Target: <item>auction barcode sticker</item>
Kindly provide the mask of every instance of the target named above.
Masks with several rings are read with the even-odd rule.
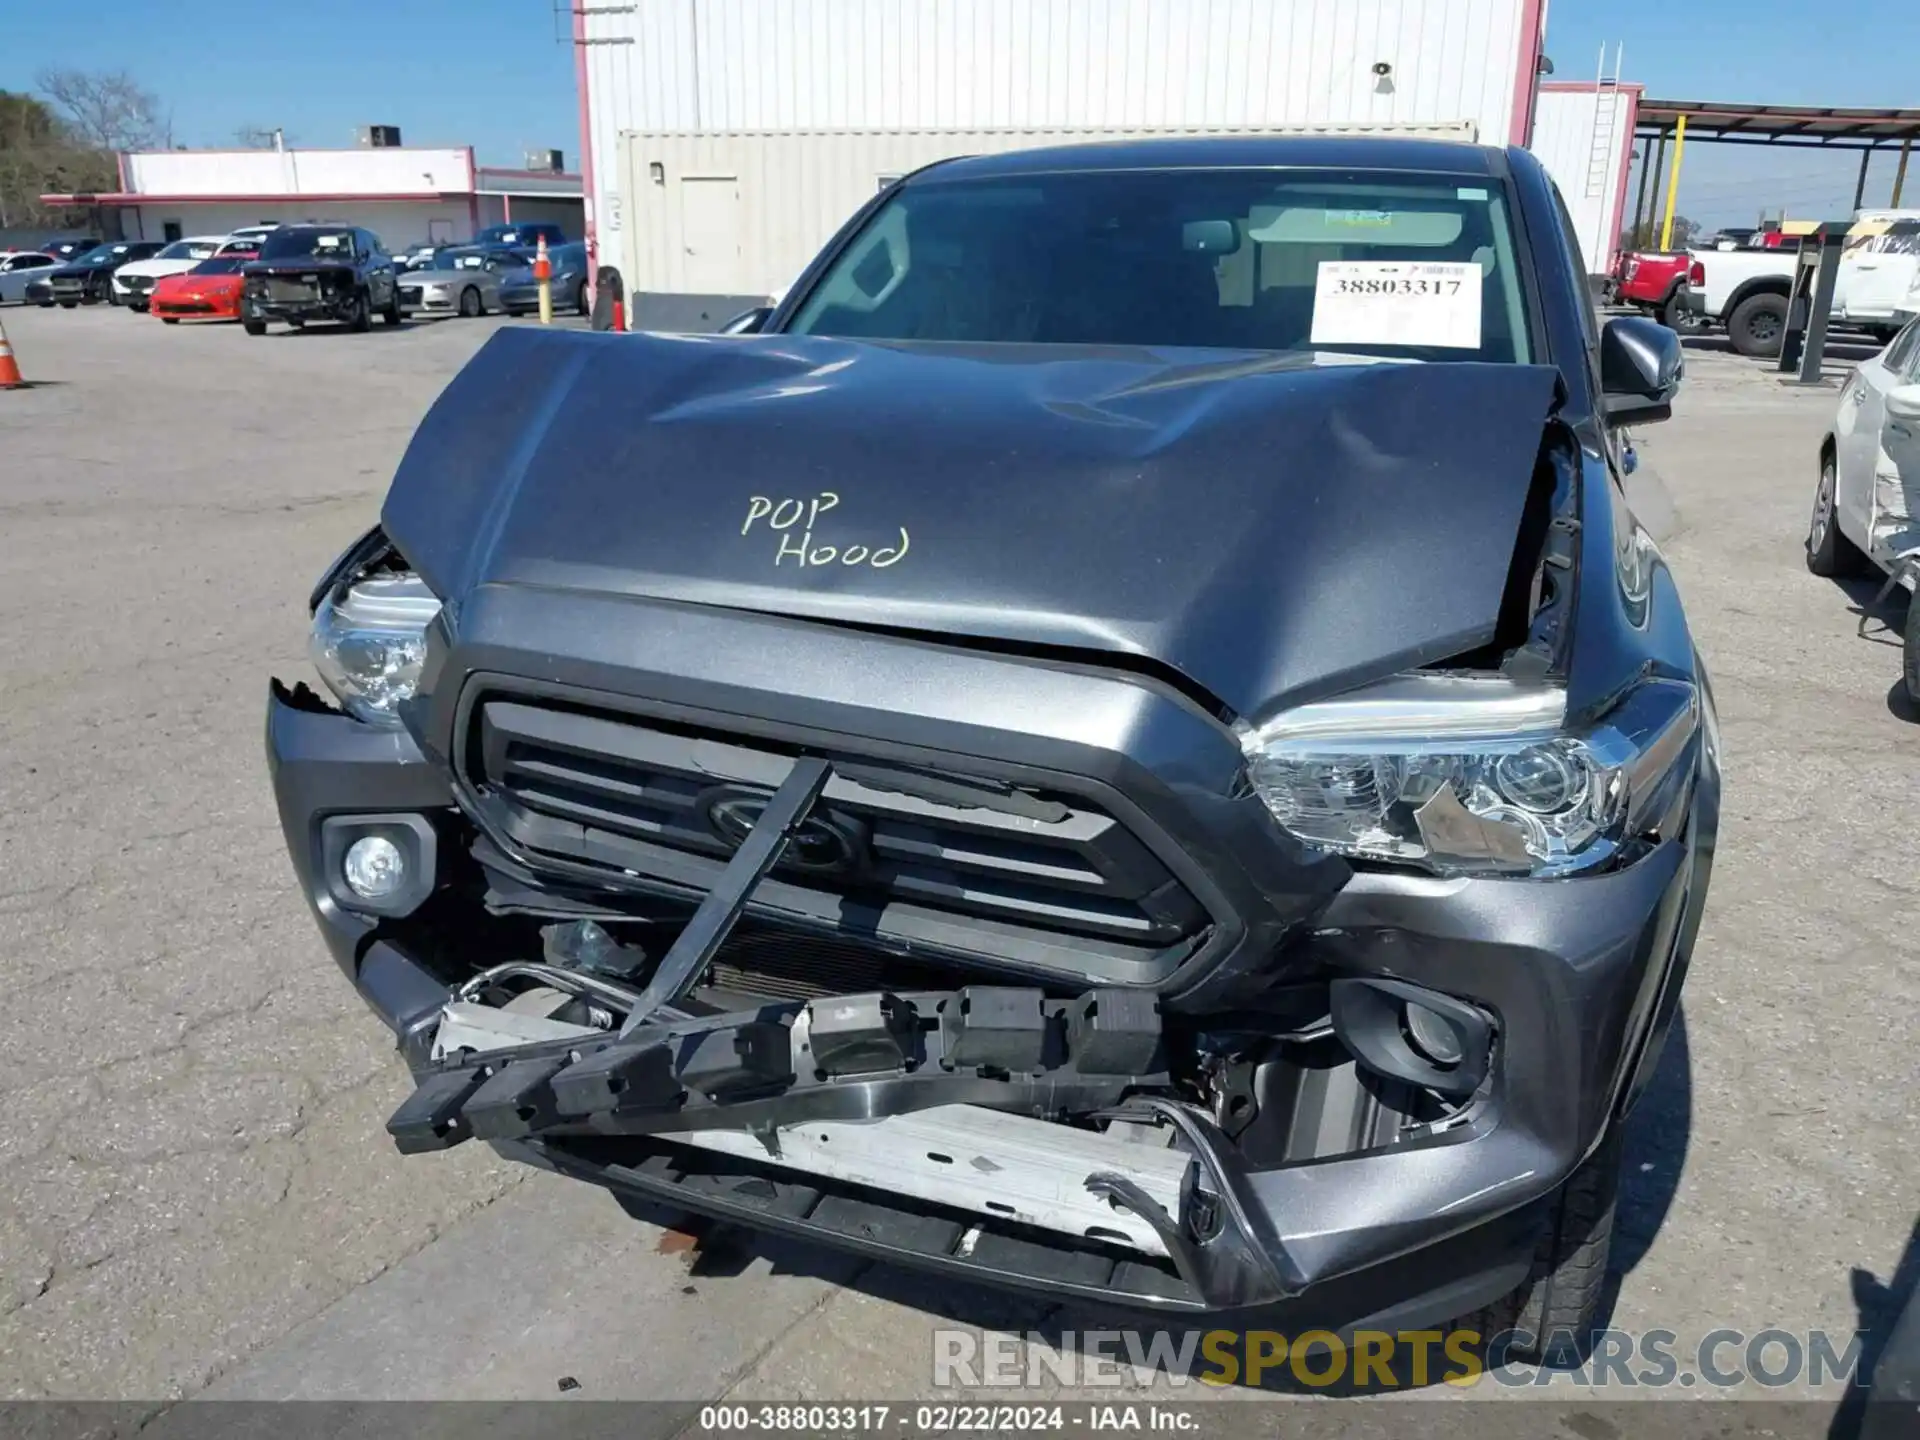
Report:
[[[1316,345],[1356,344],[1477,349],[1481,346],[1481,267],[1473,262],[1322,262],[1318,267],[1310,342]]]

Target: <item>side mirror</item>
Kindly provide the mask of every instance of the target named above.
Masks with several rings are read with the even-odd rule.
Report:
[[[1888,393],[1885,400],[1885,412],[1889,419],[1909,424],[1920,424],[1920,383],[1910,383],[1895,388]]]
[[[741,313],[726,321],[719,329],[718,333],[724,335],[742,335],[759,333],[775,311],[771,306],[760,306]]]
[[[1602,332],[1600,343],[1600,375],[1604,413],[1608,424],[1649,423],[1670,418],[1671,403],[1684,375],[1684,354],[1678,334],[1646,316],[1625,316],[1608,321]]]

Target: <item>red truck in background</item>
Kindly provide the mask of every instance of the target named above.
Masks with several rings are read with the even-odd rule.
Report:
[[[1632,305],[1649,313],[1663,324],[1675,330],[1683,329],[1684,311],[1682,300],[1688,281],[1691,255],[1685,250],[1676,252],[1654,251],[1628,251],[1621,254],[1614,294],[1617,303]]]

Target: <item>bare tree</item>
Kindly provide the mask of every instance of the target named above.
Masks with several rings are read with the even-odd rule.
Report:
[[[172,148],[171,115],[165,111],[157,96],[143,88],[126,71],[90,72],[72,69],[47,69],[36,77],[37,85],[79,143],[109,152]]]

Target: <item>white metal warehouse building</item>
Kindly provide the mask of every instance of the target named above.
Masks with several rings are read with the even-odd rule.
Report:
[[[1494,144],[1527,143],[1533,122],[1547,0],[697,0],[631,0],[574,7],[588,239],[599,264],[617,266],[644,322],[644,296],[759,298],[784,288],[844,219],[891,178],[944,156],[1122,136],[1226,130],[1430,133]]]

